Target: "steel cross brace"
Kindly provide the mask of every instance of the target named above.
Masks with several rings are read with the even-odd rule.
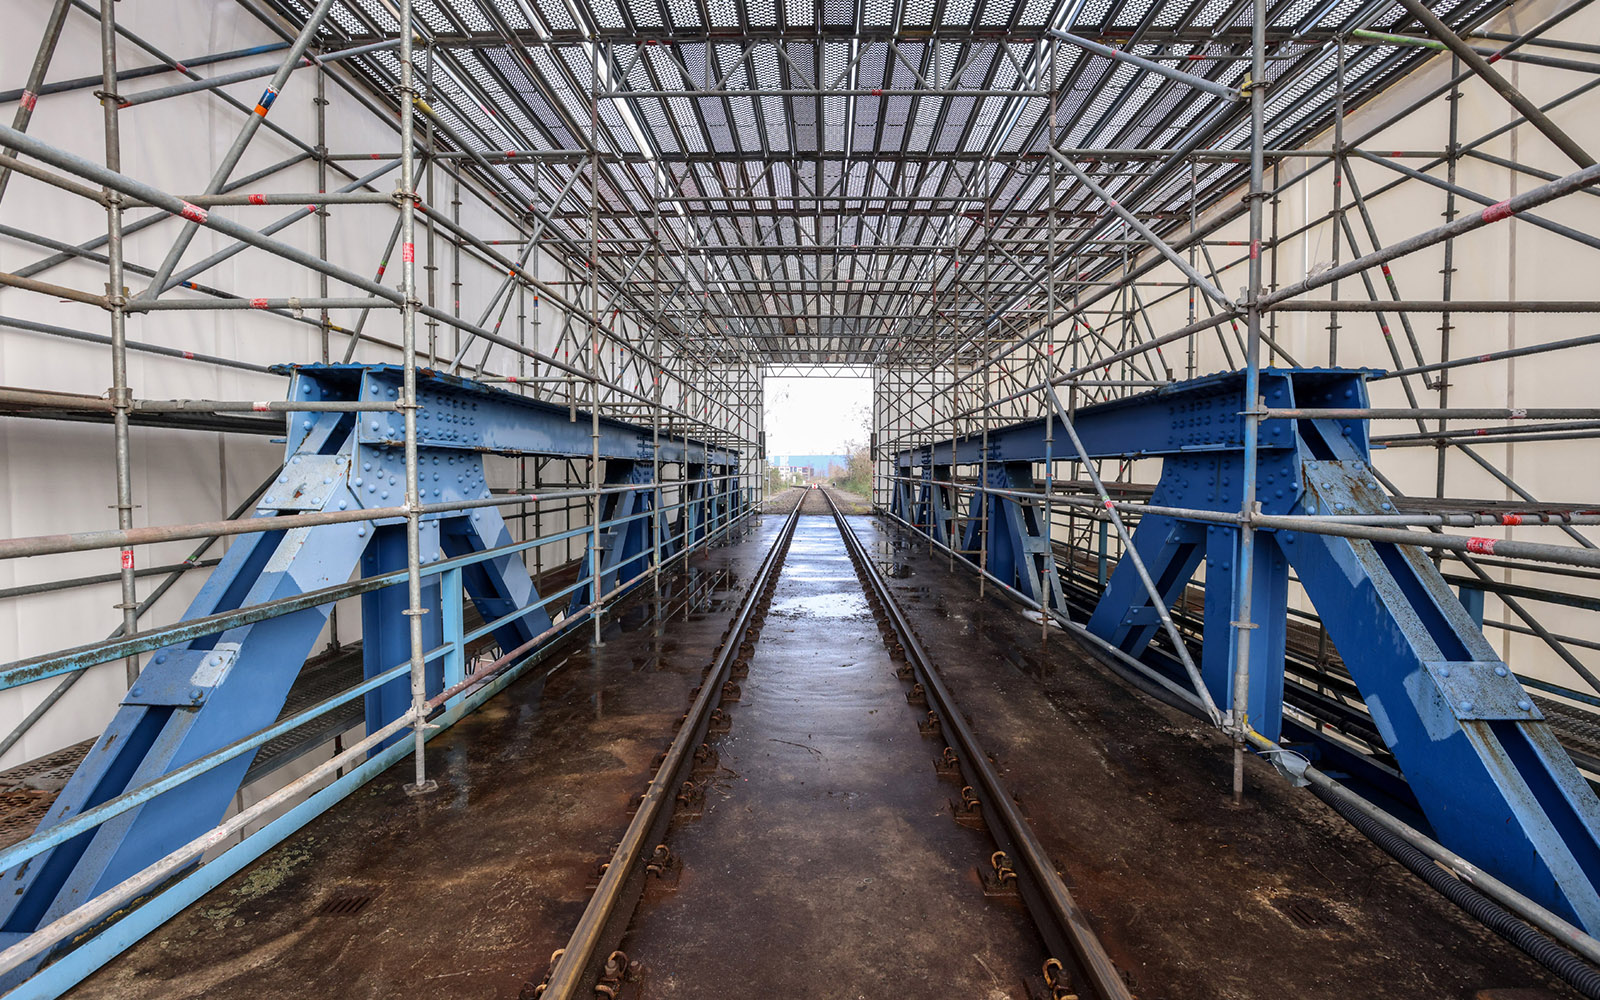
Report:
[[[974,492],[963,532],[956,519],[956,489],[951,484],[954,465],[935,463],[926,447],[901,453],[897,468],[899,476],[892,497],[890,511],[974,563],[983,552],[986,572],[1028,598],[1065,614],[1065,600],[1044,528],[1046,515],[1042,503],[1022,498]],[[1005,461],[1000,448],[991,443],[985,486],[994,490],[1031,491],[1036,489],[1031,461]],[[948,445],[934,449],[942,463],[949,456]]]
[[[1600,930],[1600,802],[1557,741],[1535,705],[1421,549],[1321,533],[1258,530],[1255,548],[1253,616],[1259,630],[1250,644],[1249,723],[1274,741],[1283,731],[1284,648],[1289,577],[1291,567],[1345,663],[1379,734],[1400,765],[1411,795],[1440,841],[1515,888],[1593,932]],[[1162,458],[1162,475],[1149,504],[1195,512],[1238,513],[1244,467],[1242,373],[1221,373],[1079,410],[1073,422],[1091,458]],[[1395,509],[1371,472],[1365,420],[1264,421],[1257,456],[1258,498],[1265,515],[1386,514]],[[1202,677],[1217,704],[1232,704],[1239,534],[1234,526],[1196,518],[1145,514],[1132,538],[1165,604],[1175,604],[1204,559],[1206,568]],[[987,458],[991,487],[1028,489],[1034,464],[1047,458],[1045,424],[1036,420],[989,432],[987,456],[979,435],[902,451],[895,462],[902,476],[939,462],[973,466]],[[1128,559],[1119,562],[1088,622],[1087,629],[1133,656],[1143,655],[1157,631],[1156,609]],[[1267,407],[1365,407],[1367,372],[1333,369],[1264,369],[1259,383]],[[991,509],[989,552],[1004,566],[1015,520]],[[925,530],[927,521],[914,519],[911,491],[896,489],[895,512]],[[964,549],[976,551],[981,509],[975,505]],[[1058,420],[1053,440],[1065,438]]]
[[[185,621],[347,582],[358,568],[364,577],[406,568],[404,519],[335,523],[272,531],[270,521],[281,514],[398,506],[404,497],[403,421],[399,411],[289,412],[284,465],[256,506],[261,532],[239,536],[184,614]],[[40,825],[40,832],[252,734],[277,720],[292,685],[328,618],[331,605],[319,605],[157,650]],[[212,827],[225,813],[254,757],[248,752],[34,857],[3,875],[0,943],[9,944],[139,871]],[[589,418],[574,419],[567,409],[426,369],[418,374],[419,499],[426,505],[489,499],[483,458],[490,453],[585,457],[596,453]],[[473,555],[514,542],[496,507],[425,513],[421,541],[422,569],[447,558],[471,561],[424,578],[424,647],[434,651],[426,666],[429,697],[463,678],[461,594],[469,595],[485,621],[503,650],[517,649],[553,627],[544,607],[514,614],[540,600],[518,552],[471,560]],[[398,399],[403,372],[397,365],[315,365],[289,368],[291,400],[377,404]],[[408,661],[410,649],[404,582],[362,594],[364,676],[370,679]],[[608,482],[648,482],[654,450],[651,428],[601,419],[598,453],[608,464]],[[737,465],[738,453],[680,438],[661,442],[659,461],[720,472]],[[642,571],[651,556],[645,517],[616,527],[626,543],[605,554],[601,590],[605,594],[630,555]],[[366,693],[366,723],[372,732],[410,708],[409,680],[402,675]],[[654,486],[623,494],[636,511],[649,511]],[[27,965],[14,971],[2,989],[33,972]],[[726,493],[700,501],[704,507],[728,502]]]
[[[655,522],[651,464],[647,461],[612,460],[607,462],[604,484],[609,487],[639,483],[641,488],[606,494],[602,502],[601,521],[610,525],[601,530],[598,589],[591,575],[595,556],[592,535],[580,568],[580,579],[589,578],[571,596],[568,612],[575,614],[599,596],[610,594],[619,584],[639,577],[650,565],[653,551],[652,540]]]

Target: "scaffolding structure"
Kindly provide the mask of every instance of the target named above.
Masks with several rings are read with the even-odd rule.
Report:
[[[237,0],[264,42],[222,52],[175,51],[118,23],[114,0],[53,0],[28,74],[0,98],[16,108],[0,139],[0,238],[30,259],[0,271],[0,329],[40,350],[65,341],[98,346],[111,383],[104,397],[36,385],[0,388],[0,416],[109,424],[117,522],[0,539],[3,561],[119,550],[116,574],[63,573],[0,590],[6,602],[115,584],[116,627],[104,641],[16,653],[0,684],[38,692],[0,746],[11,752],[94,665],[121,662],[130,689],[151,653],[184,633],[163,602],[270,504],[271,476],[220,518],[185,523],[139,507],[135,427],[268,438],[319,412],[397,415],[405,467],[395,503],[345,512],[276,513],[278,528],[398,519],[407,528],[404,567],[273,605],[237,605],[209,630],[405,584],[409,658],[381,678],[409,677],[410,709],[129,880],[8,943],[0,969],[13,977],[199,855],[401,755],[365,756],[404,735],[419,794],[428,788],[423,744],[440,708],[463,712],[514,678],[523,649],[493,649],[443,693],[428,692],[424,589],[491,556],[514,554],[561,597],[599,643],[606,609],[692,552],[731,533],[758,506],[765,476],[762,378],[777,372],[871,370],[873,504],[886,513],[903,482],[897,453],[1059,417],[1068,439],[1048,441],[1035,492],[995,487],[985,462],[951,468],[954,512],[985,519],[990,496],[1038,500],[1069,602],[1099,594],[1145,513],[1158,459],[1093,460],[1072,428],[1078,410],[1224,369],[1242,371],[1253,401],[1263,369],[1372,365],[1374,406],[1245,412],[1247,469],[1267,421],[1355,417],[1404,425],[1377,435],[1376,475],[1401,504],[1385,518],[1294,518],[1294,530],[1396,540],[1430,551],[1527,683],[1565,711],[1600,707],[1594,637],[1577,613],[1600,611],[1595,504],[1528,486],[1527,471],[1581,461],[1600,430],[1587,382],[1553,374],[1592,366],[1600,336],[1581,329],[1600,301],[1565,256],[1600,251],[1599,171],[1577,123],[1600,84],[1600,47],[1584,38],[1588,0],[1542,0],[1516,12],[1501,0],[1083,0],[870,0],[780,5],[774,0]],[[587,458],[531,452],[493,460],[496,480],[472,500],[428,503],[418,460],[419,379],[459,376],[559,408],[591,429]],[[128,373],[136,355],[235,376],[254,389],[300,365],[397,364],[404,375],[393,402],[150,398]],[[204,185],[176,192],[122,167],[123,137],[149,109],[184,105],[228,123]],[[1286,708],[1365,754],[1384,754],[1318,622],[1301,600],[1290,671],[1322,698]],[[130,337],[130,326],[198,312],[313,347],[266,362]],[[428,563],[423,520],[464,506],[499,509],[513,542],[473,559]],[[606,589],[596,558],[630,519],[607,519],[609,497],[648,490],[651,558]],[[91,204],[104,216],[103,235],[27,229],[2,214],[21,196]],[[73,149],[29,134],[34,114],[93,94],[103,136]],[[600,443],[603,420],[630,423],[651,440],[648,479],[608,483]],[[5,870],[169,789],[176,781],[104,802],[64,829],[0,850]],[[1552,261],[1548,281],[1516,268],[1498,288],[1484,283],[1481,229]],[[217,269],[236,256],[291,266],[314,294],[221,284]],[[63,32],[88,23],[99,34],[99,73],[60,80],[50,70]],[[1205,610],[1189,596],[1160,612],[1175,656],[1200,640]],[[736,473],[659,460],[667,442],[738,452]],[[1254,531],[1291,527],[1260,512],[1253,476],[1234,515],[1247,565]],[[189,767],[198,775],[305,723],[295,715]],[[1248,747],[1244,705],[1211,703],[1198,683],[1191,700]],[[684,514],[731,479],[736,499],[699,535]],[[297,132],[271,113],[287,93],[310,99],[309,130]],[[73,317],[50,323],[6,306],[24,295]],[[1589,775],[1600,775],[1600,747],[1575,739],[1567,747]],[[987,551],[945,546],[993,586]],[[456,654],[489,631],[457,622],[447,637]],[[1235,628],[1243,666],[1254,629],[1247,600]],[[348,227],[378,234],[376,255],[353,253]],[[135,547],[175,544],[177,551],[141,567]],[[1516,382],[1516,364],[1535,364],[1544,386]],[[344,130],[332,109],[363,116],[368,128]],[[244,173],[268,136],[276,158]],[[349,640],[335,613],[327,644]],[[1493,526],[1495,539],[1445,530]],[[1517,74],[1540,74],[1537,98]]]

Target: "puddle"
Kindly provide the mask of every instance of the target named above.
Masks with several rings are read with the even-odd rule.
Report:
[[[864,593],[828,593],[794,598],[772,603],[769,614],[788,615],[833,618],[843,618],[867,616],[870,612]]]

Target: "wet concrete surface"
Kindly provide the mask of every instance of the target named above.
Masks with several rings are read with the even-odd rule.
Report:
[[[1247,801],[1241,809],[1230,805],[1232,746],[1210,727],[1130,690],[1057,629],[1043,645],[1039,623],[993,591],[979,600],[976,576],[901,528],[872,519],[851,519],[985,748],[1137,995],[1146,998],[1297,998],[1543,998],[1576,996],[1553,976],[1439,896],[1308,793],[1292,788],[1258,757],[1247,759]]]
[[[83,998],[305,998],[516,998],[529,979],[542,977],[552,951],[564,944],[590,896],[585,880],[628,823],[628,805],[644,790],[658,755],[666,748],[755,567],[782,523],[766,516],[745,542],[693,558],[689,573],[663,589],[664,619],[653,620],[649,585],[624,608],[597,651],[582,642],[532,672],[428,744],[428,767],[440,790],[426,798],[409,799],[400,786],[412,778],[409,758],[353,794],[95,974],[71,994]]]
[[[1289,788],[1262,761],[1250,760],[1248,805],[1229,806],[1230,747],[1206,727],[1129,690],[1058,632],[1042,647],[1038,624],[992,593],[980,601],[972,574],[872,518],[852,517],[960,705],[1136,993],[1143,998],[1475,998],[1481,991],[1523,989],[1517,1000],[1569,995],[1544,971],[1445,902],[1309,795]],[[782,522],[767,516],[745,541],[694,559],[691,585],[710,599],[685,609],[683,591],[669,588],[661,621],[637,598],[596,651],[581,645],[538,669],[429,745],[429,769],[441,789],[423,800],[404,796],[410,762],[392,768],[101,970],[71,995],[87,998],[515,997],[540,976],[583,912],[595,861],[609,852],[685,708],[747,581]],[[936,747],[916,732],[922,710],[908,705],[831,518],[803,516],[761,633],[701,817],[676,823],[668,839],[684,864],[675,891],[650,891],[623,946],[643,965],[642,997],[1021,998],[1040,962],[1040,946],[1019,905],[983,898],[974,869],[992,850],[986,835],[956,826],[949,815],[955,788],[934,776]]]
[[[676,890],[645,899],[622,946],[630,959],[643,963],[642,997],[742,1000],[753,997],[862,998],[910,997],[1023,998],[1043,959],[1042,946],[1020,906],[986,900],[975,869],[994,849],[986,834],[957,826],[949,803],[957,787],[938,778],[932,764],[942,745],[921,738],[916,724],[926,711],[909,705],[832,516],[801,516],[727,734],[717,746],[722,771],[711,785],[702,818],[678,825],[669,839],[683,866]]]

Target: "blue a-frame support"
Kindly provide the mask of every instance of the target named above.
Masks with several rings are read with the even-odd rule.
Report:
[[[1379,733],[1400,765],[1414,800],[1438,839],[1485,870],[1594,933],[1600,928],[1600,804],[1532,701],[1421,549],[1303,531],[1257,531],[1254,554],[1248,705],[1250,726],[1274,740],[1283,731],[1284,653],[1289,575],[1292,568],[1349,670]],[[1077,411],[1073,424],[1092,458],[1161,458],[1162,472],[1151,506],[1237,514],[1242,503],[1244,377],[1225,372]],[[1365,420],[1267,420],[1261,426],[1257,463],[1258,499],[1264,514],[1385,514],[1395,507],[1371,473]],[[1142,517],[1131,539],[1165,604],[1174,604],[1204,560],[1205,618],[1201,672],[1212,697],[1219,705],[1232,705],[1238,592],[1239,530],[1228,524],[1150,514]],[[897,455],[894,512],[924,531],[933,519],[923,515],[911,479],[929,479],[934,460],[954,466],[988,465],[988,486],[1019,490],[1031,487],[1033,465],[1051,454],[1047,442],[1068,439],[1058,418],[1048,436],[1045,420],[1022,423],[978,436],[907,450]],[[1129,558],[1117,565],[1086,627],[1131,655],[1144,655],[1159,626],[1155,609]],[[1269,408],[1367,406],[1366,372],[1331,369],[1266,370],[1261,373],[1260,396]],[[962,548],[970,559],[986,536],[992,571],[1023,589],[1014,554],[1025,549],[1026,505],[991,496],[987,519],[975,501]]]
[[[404,431],[399,411],[289,413],[283,471],[258,504],[261,532],[238,536],[185,613],[185,621],[344,583],[358,569],[367,577],[406,567],[404,523],[397,519],[272,530],[271,519],[284,514],[399,506],[404,496]],[[39,825],[41,831],[273,724],[332,607],[322,604],[155,651],[109,724]],[[655,443],[650,429],[602,419],[597,443],[588,416],[435,371],[418,373],[419,487],[423,504],[489,499],[484,457],[493,453],[583,458],[599,453],[609,482],[641,484],[640,489],[610,496],[611,517],[650,513],[655,489],[649,482],[653,461],[724,475],[737,469],[738,452],[679,438]],[[222,818],[254,756],[248,752],[4,873],[0,915],[0,944],[14,941],[130,876],[209,829]],[[472,561],[448,579],[424,578],[424,648],[439,648],[448,622],[459,632],[461,591],[469,595],[503,650],[519,649],[553,627],[544,607],[513,613],[540,601],[518,552]],[[291,399],[313,402],[394,402],[404,373],[396,366],[321,365],[280,369],[291,376]],[[488,506],[424,515],[420,541],[423,564],[509,546],[514,541],[497,508]],[[404,584],[362,594],[364,672],[369,679],[410,659]],[[618,544],[602,547],[602,593],[649,567],[651,518],[645,515],[610,529]],[[398,718],[410,705],[409,680],[400,676],[365,695],[368,731]],[[702,539],[707,518],[727,518],[733,493],[718,486],[690,505]],[[427,663],[427,694],[443,691],[454,653],[447,652]],[[7,984],[32,970],[14,971]]]

